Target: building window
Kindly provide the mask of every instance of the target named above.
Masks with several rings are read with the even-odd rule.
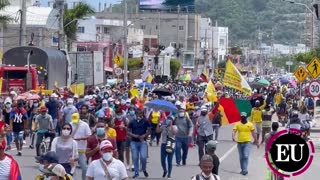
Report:
[[[104,27],[104,34],[110,34],[110,29],[108,27]]]
[[[141,25],[141,29],[144,30],[146,29],[146,25]]]
[[[225,46],[225,40],[224,39],[220,39],[219,42],[220,46],[223,47]]]
[[[100,27],[96,27],[96,32],[98,33],[102,32],[100,30],[102,29]]]
[[[155,29],[158,30],[158,26],[157,24]]]
[[[184,26],[179,26],[179,30],[182,30],[180,31],[184,30]]]
[[[81,26],[79,26],[78,29],[78,33],[85,33],[85,27]]]

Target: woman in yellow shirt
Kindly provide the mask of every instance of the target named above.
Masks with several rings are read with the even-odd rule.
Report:
[[[152,146],[152,142],[156,137],[157,146],[158,146],[160,141],[161,133],[157,133],[156,130],[157,127],[160,122],[161,116],[161,112],[158,110],[153,110],[150,115],[151,125],[151,138],[149,144],[151,146]]]
[[[257,141],[259,141],[260,134],[262,133],[262,109],[260,107],[260,102],[257,100],[255,103],[255,107],[252,109],[251,114],[251,122],[253,123],[256,130],[257,136]]]
[[[113,127],[112,129],[113,125],[113,122],[111,118],[107,118],[106,121],[106,126],[105,131],[106,137],[108,137],[110,139],[116,139],[117,133],[116,135],[116,131]]]

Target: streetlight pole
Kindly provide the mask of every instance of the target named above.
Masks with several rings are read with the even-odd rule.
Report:
[[[317,15],[315,15],[313,10],[311,9],[310,8],[307,4],[301,3],[296,2],[291,0],[284,0],[282,1],[288,2],[292,4],[299,5],[299,6],[303,6],[311,13],[312,17],[312,24],[311,31],[312,31],[311,33],[312,49],[314,49],[314,19],[316,18],[313,18]]]
[[[127,37],[128,33],[127,20],[127,0],[124,0],[124,16],[123,29],[124,39],[123,37],[124,41],[123,44],[124,48],[123,52],[124,58],[124,83],[127,83],[128,79],[128,50]]]

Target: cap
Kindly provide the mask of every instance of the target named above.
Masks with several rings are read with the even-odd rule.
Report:
[[[65,177],[67,173],[66,172],[64,167],[60,164],[53,163],[48,166],[48,170],[50,171],[57,176],[61,177]]]
[[[100,145],[100,150],[109,150],[107,149],[112,150],[113,150],[113,145],[112,144],[109,140],[105,140],[101,142]]]
[[[74,98],[78,98],[80,97],[76,94],[75,93]]]
[[[51,95],[52,98],[57,98],[58,96],[54,93],[52,94]]]
[[[247,117],[247,113],[245,112],[241,112],[241,117]]]
[[[10,95],[15,95],[17,93],[14,91],[10,91]]]
[[[79,120],[80,116],[79,113],[73,113],[72,116],[72,120]]]
[[[40,112],[47,112],[47,108],[44,106],[43,105],[40,109]]]
[[[67,104],[73,104],[74,100],[73,102],[73,99],[69,98],[67,101]]]
[[[204,105],[202,106],[201,106],[200,110],[203,111],[208,111],[208,107]]]
[[[180,101],[176,101],[175,105],[178,106],[180,106],[182,103]]]
[[[58,160],[58,155],[57,157],[56,152],[52,151],[49,151],[45,154],[37,157],[35,158],[39,161],[47,161],[49,163],[59,163]]]
[[[111,97],[109,98],[108,99],[109,103],[110,101],[114,101],[115,100]]]
[[[102,104],[108,104],[108,101],[104,99],[102,102]]]
[[[211,140],[206,143],[206,148],[209,149],[216,149],[218,142],[213,140]]]

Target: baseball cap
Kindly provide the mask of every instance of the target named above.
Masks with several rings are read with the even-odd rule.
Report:
[[[241,112],[241,117],[247,117],[247,113],[245,112]]]
[[[67,101],[67,104],[72,104],[74,102],[73,99],[69,98]]]
[[[60,164],[53,163],[48,166],[48,170],[50,171],[55,175],[61,177],[65,177],[67,173],[66,172],[64,167]]]
[[[79,120],[80,116],[79,113],[73,113],[72,116],[72,120],[76,120],[75,121]]]
[[[206,148],[209,149],[216,149],[218,142],[213,140],[211,140],[206,143]]]
[[[204,105],[200,107],[202,108],[199,110],[204,111],[208,111],[208,107]]]
[[[113,146],[111,142],[109,140],[105,140],[101,142],[100,145],[100,150],[113,150]]]
[[[59,163],[58,161],[58,157],[54,151],[49,151],[43,155],[37,157],[35,158],[39,161],[47,161],[49,163]]]
[[[47,112],[47,108],[44,106],[43,105],[40,109],[40,112]]]

